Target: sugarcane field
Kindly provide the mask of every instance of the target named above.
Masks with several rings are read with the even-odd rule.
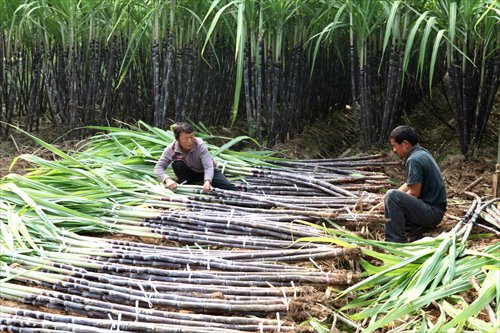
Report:
[[[0,0],[0,332],[49,332],[295,332],[306,333],[411,332],[500,332],[500,40],[500,5],[497,0],[445,0],[423,1],[377,0]]]

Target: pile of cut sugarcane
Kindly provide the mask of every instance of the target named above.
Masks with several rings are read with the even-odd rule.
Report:
[[[0,329],[7,331],[30,329],[47,332],[78,331],[232,332],[241,331],[294,331],[297,324],[287,314],[297,301],[306,301],[309,295],[328,286],[348,286],[358,279],[355,274],[321,263],[334,260],[338,262],[358,258],[361,252],[354,246],[343,247],[311,243],[300,239],[326,236],[325,232],[310,225],[330,219],[338,222],[382,220],[381,216],[356,213],[354,208],[361,203],[369,208],[377,202],[370,192],[388,186],[387,177],[375,170],[385,163],[380,155],[332,160],[290,161],[274,157],[271,151],[235,152],[230,147],[247,137],[231,139],[201,134],[221,169],[238,187],[239,191],[216,190],[206,195],[198,185],[181,185],[174,193],[159,184],[153,173],[153,166],[163,150],[173,139],[172,133],[139,123],[139,127],[117,128],[95,128],[104,132],[89,139],[77,151],[66,153],[37,138],[31,137],[58,158],[47,160],[32,154],[18,156],[34,165],[32,171],[25,175],[10,174],[1,180],[1,239],[0,298],[14,302],[15,306],[1,306]],[[227,141],[221,148],[210,144],[215,139]],[[56,316],[50,309],[61,311]]]
[[[201,133],[221,169],[239,187],[238,191],[215,190],[207,195],[198,185],[180,185],[174,193],[158,183],[152,169],[163,150],[173,139],[173,133],[139,123],[138,127],[98,127],[104,133],[93,136],[74,152],[66,153],[36,138],[31,137],[58,158],[49,160],[33,155],[18,156],[34,165],[32,171],[25,175],[11,174],[1,179],[0,220],[0,299],[11,302],[0,307],[0,330],[10,332],[107,332],[111,330],[126,332],[190,332],[301,331],[293,315],[318,294],[331,287],[335,297],[353,300],[343,308],[330,308],[334,324],[340,322],[357,330],[373,331],[407,315],[417,315],[416,319],[404,320],[404,329],[476,328],[495,327],[499,320],[489,323],[471,318],[487,306],[500,287],[490,279],[498,275],[498,245],[468,251],[465,244],[479,215],[491,223],[493,232],[498,231],[499,217],[495,199],[482,203],[477,197],[470,211],[455,229],[439,238],[407,245],[400,245],[365,239],[347,230],[385,221],[382,215],[365,213],[381,199],[375,193],[389,187],[388,178],[377,170],[388,163],[379,155],[336,159],[291,161],[275,157],[272,151],[232,151],[230,147],[248,137],[224,138]],[[470,283],[482,284],[479,304],[471,304],[465,315],[458,315],[450,297],[473,288]],[[428,324],[430,320],[419,312],[434,302],[443,314],[438,323]],[[352,263],[360,263],[366,273],[358,274]],[[368,260],[370,256],[384,264],[374,267]],[[214,140],[227,142],[220,147],[210,144]],[[320,330],[321,324],[313,319],[309,322]],[[402,300],[411,300],[409,307]]]

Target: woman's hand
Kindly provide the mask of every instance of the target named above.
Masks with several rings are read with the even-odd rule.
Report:
[[[165,183],[166,187],[170,189],[171,190],[175,190],[177,188],[178,184],[173,180],[169,178],[168,177],[165,181]]]
[[[207,193],[211,191],[213,189],[209,180],[206,180],[204,183],[202,188],[205,193]]]

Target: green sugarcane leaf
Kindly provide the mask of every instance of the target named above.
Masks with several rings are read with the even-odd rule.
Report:
[[[51,235],[55,236],[57,233],[55,228],[41,208],[37,205],[35,201],[20,188],[16,184],[12,183],[6,183],[4,184],[0,184],[0,190],[4,190],[9,191],[14,193],[22,199],[28,206],[34,210],[37,214],[44,222],[45,230],[47,230]]]
[[[422,320],[419,322],[421,323],[419,328],[418,329],[417,333],[427,333],[429,331],[429,327],[427,325],[427,317],[425,313],[426,312],[422,312]]]
[[[421,38],[421,41],[419,49],[418,65],[417,70],[418,71],[421,78],[424,76],[422,74],[425,67],[425,60],[428,49],[427,50],[427,45],[429,38],[430,35],[433,29],[436,22],[436,17],[432,17],[427,20],[425,29]]]
[[[91,169],[87,167],[72,157],[68,155],[61,150],[51,145],[31,134],[25,131],[18,127],[14,126],[13,127],[17,130],[32,139],[46,149],[58,156],[79,166],[84,169],[91,171]]]
[[[15,183],[19,185],[23,184],[24,187],[36,188],[43,192],[48,192],[61,195],[67,196],[68,193],[54,186],[51,186],[40,181],[36,181],[34,177],[28,178],[22,175],[11,173],[4,177],[4,179]]]
[[[81,176],[86,179],[91,180],[98,184],[101,188],[108,190],[111,186],[113,189],[114,185],[96,171],[91,169],[86,166],[84,170],[76,168],[72,168],[68,166],[65,166],[60,163],[48,161],[35,155],[27,154],[23,154],[18,157],[30,162],[31,162],[48,167],[53,172],[59,171],[61,173],[73,174],[74,175]]]
[[[346,289],[343,293],[345,295],[353,291],[365,288],[369,286],[375,285],[378,283],[377,281],[384,277],[384,276],[393,272],[398,269],[403,268],[407,265],[415,262],[422,259],[422,257],[428,254],[420,255],[422,254],[418,254],[414,256],[403,260],[398,263],[393,265],[378,273],[373,275],[366,279]]]
[[[401,1],[397,1],[393,2],[392,5],[389,15],[386,22],[386,27],[384,35],[383,46],[382,48],[383,52],[382,57],[384,54],[386,49],[393,29],[396,16],[398,12]]]
[[[441,29],[437,34],[437,35],[434,42],[433,49],[431,57],[431,63],[429,67],[429,87],[432,87],[433,78],[434,74],[435,66],[437,59],[437,57],[440,46],[441,41],[445,32],[445,29]]]
[[[329,237],[301,237],[293,242],[292,244],[300,243],[302,242],[321,243],[325,243],[334,244],[347,248],[356,248],[357,246],[335,238]]]
[[[377,298],[372,300],[373,304],[369,307],[366,308],[357,306],[357,300],[353,300],[349,306],[357,308],[364,308],[361,312],[352,315],[352,319],[361,320],[367,318],[372,318],[372,324],[377,317],[386,313],[397,306],[398,300],[400,296],[407,287],[408,286],[409,278],[408,274],[401,274],[400,276],[394,277],[385,284],[389,286],[386,288],[376,288],[372,294],[372,296],[378,295]]]
[[[435,290],[436,291],[426,293],[420,297],[406,304],[400,304],[392,309],[382,318],[376,321],[365,330],[368,332],[372,332],[379,328],[392,322],[397,319],[413,313],[422,307],[427,305],[433,301],[441,299],[451,295],[457,294],[463,291],[470,289],[470,284],[467,278],[474,273],[469,271],[468,269],[469,275],[455,280],[447,286],[443,286]]]
[[[122,144],[119,141],[116,136],[112,135],[107,136],[110,137],[113,141],[115,144],[115,145],[123,154],[124,155],[128,157],[134,154],[133,153],[133,152]]]
[[[458,322],[451,326],[455,326],[454,329],[460,329],[464,326],[481,332],[496,332],[493,326],[488,324],[484,321],[474,317],[473,315],[465,320]],[[457,318],[461,314],[463,310],[471,307],[462,298],[461,301],[455,306],[444,300],[441,302],[443,311],[447,314],[452,318]],[[440,328],[440,331],[435,332],[442,332],[445,328],[445,324],[443,323]]]
[[[441,267],[437,273],[431,284],[428,288],[429,291],[434,291],[438,285],[442,284],[443,280],[443,276],[450,270],[450,257],[449,255],[442,259],[444,260],[443,261]],[[453,264],[455,265],[456,263],[454,259],[453,260]]]
[[[148,150],[134,140],[132,138],[132,140],[136,146],[140,153],[139,156],[142,157],[151,158],[153,157]]]
[[[321,324],[318,320],[312,318],[305,322],[305,323],[309,324],[313,329],[315,333],[327,333],[331,331],[326,327],[327,326]]]
[[[448,268],[447,272],[442,281],[442,284],[445,285],[449,283],[453,279],[455,275],[456,261],[457,253],[456,234],[451,234],[452,243],[450,247],[450,252],[446,258],[447,258],[446,262],[441,263],[441,267],[445,266],[445,263]]]
[[[231,126],[235,126],[234,125],[236,121],[239,107],[239,103],[241,94],[241,88],[243,81],[244,53],[244,43],[246,38],[245,23],[244,19],[245,7],[245,2],[241,1],[237,6],[238,7],[237,22],[237,31],[235,47],[236,67],[236,76],[234,88],[233,106],[232,109]]]
[[[211,151],[212,156],[216,156],[224,152],[234,145],[244,140],[250,140],[259,145],[257,141],[254,139],[250,137],[246,136],[239,136],[226,143],[216,150],[212,152]]]
[[[419,17],[413,26],[408,36],[407,42],[406,43],[405,50],[403,58],[403,72],[407,72],[408,65],[410,60],[410,56],[412,52],[414,39],[419,31],[420,24],[425,20],[427,15],[429,12],[427,11],[422,14]]]
[[[14,238],[12,234],[8,229],[6,224],[2,222],[0,222],[1,240],[1,244],[2,244],[8,249],[11,251],[15,251],[15,249]]]
[[[480,216],[489,223],[493,225],[495,228],[500,229],[500,219],[493,209],[494,208],[489,206],[485,208],[485,209],[481,214]]]
[[[172,130],[168,131],[165,131],[159,128],[151,126],[146,123],[142,121],[138,122],[139,127],[144,127],[154,134],[156,136],[165,141],[165,143],[170,143],[174,141],[175,139],[174,135]]]
[[[416,280],[412,279],[410,283],[411,288],[404,293],[401,298],[401,303],[403,304],[411,301],[419,297],[424,292],[435,277],[439,270],[445,256],[445,252],[447,252],[449,248],[451,243],[451,239],[445,239],[438,248],[432,256],[424,262],[418,272],[415,276]]]
[[[15,238],[22,248],[29,248],[25,245],[24,240],[30,245],[32,249],[39,251],[40,249],[33,240],[28,230],[22,220],[20,216],[15,212],[10,209],[8,216],[10,230],[12,230]]]
[[[429,333],[437,333],[442,332],[442,327],[445,323],[447,319],[446,315],[446,311],[444,309],[442,303],[445,301],[441,301],[443,302],[436,303],[439,307],[440,311],[440,315],[438,319],[435,324],[433,324],[430,322],[429,321],[429,326],[430,330]]]
[[[489,253],[476,250],[469,249],[465,249],[467,250],[464,250],[463,255],[468,255],[472,256],[489,258],[494,260],[498,260],[498,254],[499,256],[498,249],[494,249],[493,253]]]

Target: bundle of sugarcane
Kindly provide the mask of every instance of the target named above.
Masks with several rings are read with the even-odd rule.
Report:
[[[307,184],[311,177],[325,180],[329,182],[341,184],[352,182],[378,182],[386,185],[387,176],[380,172],[370,171],[364,169],[376,169],[397,163],[389,161],[381,154],[375,155],[318,160],[303,160],[295,161],[274,157],[275,151],[250,151],[240,152],[229,149],[243,140],[252,140],[248,137],[242,136],[231,139],[213,136],[199,131],[197,135],[206,141],[211,152],[223,172],[227,171],[231,175],[266,177],[268,182],[283,181],[291,185],[303,182]],[[143,122],[139,122],[137,127],[129,126],[129,129],[108,127],[91,127],[108,132],[102,135],[97,135],[91,138],[84,147],[89,151],[98,153],[100,157],[112,156],[115,161],[124,157],[139,156],[158,159],[164,147],[174,140],[172,132],[163,130],[149,126]],[[218,140],[222,139],[229,141],[219,148],[209,142],[214,139]]]
[[[81,297],[67,297],[55,292],[49,293],[37,288],[5,283],[2,292],[2,297],[24,303],[40,307],[86,315],[90,315],[94,318],[73,315],[51,314],[53,313],[4,306],[0,307],[0,325],[2,331],[11,332],[25,331],[27,327],[33,327],[34,331],[53,332],[69,331],[86,332],[108,332],[113,329],[128,332],[222,332],[269,331],[274,332],[278,330],[287,331],[294,331],[294,324],[278,319],[253,318],[238,316],[224,316],[174,312],[95,301]]]
[[[56,244],[47,230],[38,230],[39,223],[35,225],[24,224],[33,220],[9,211],[6,224],[2,224],[2,245],[2,259],[4,265],[0,272],[1,282],[0,297],[30,304],[105,318],[121,313],[124,319],[140,318],[152,322],[172,324],[184,323],[176,317],[162,311],[147,309],[163,306],[195,310],[199,312],[236,312],[256,314],[270,312],[283,312],[287,310],[289,301],[309,291],[301,285],[314,284],[337,284],[352,283],[340,273],[327,273],[291,266],[263,264],[264,270],[252,260],[238,267],[230,265],[242,257],[251,259],[252,255],[270,258],[280,253],[240,253],[224,251],[222,255],[208,249],[184,249],[175,255],[170,247],[147,246],[137,243],[95,239],[91,237],[76,235],[53,226],[47,229],[58,231],[60,244]],[[167,270],[155,267],[155,260],[162,256],[162,252],[176,260],[188,257],[194,259],[206,266],[207,271],[196,270],[196,263],[190,270],[190,263],[183,262],[187,270]],[[130,265],[102,260],[117,254],[120,259],[132,255],[142,259]],[[25,287],[5,282],[9,280],[19,281],[44,288]],[[22,323],[10,320],[2,322],[11,328]],[[255,325],[237,325],[238,329],[245,327],[253,331],[257,329]],[[186,315],[184,322],[199,320]],[[44,255],[39,258],[33,255],[33,250]],[[221,267],[221,256],[227,265]],[[203,317],[202,321],[205,326],[208,317]],[[92,252],[92,256],[80,254]],[[278,326],[269,326],[270,331]]]
[[[336,278],[342,275],[335,273],[330,274],[293,267],[282,270],[268,268],[264,272],[250,263],[246,273],[239,271],[244,269],[227,265],[228,272],[224,273],[218,261],[217,251],[189,249],[186,253],[201,252],[200,258],[209,270],[204,272],[186,263],[187,270],[167,270],[154,267],[153,255],[158,258],[161,248],[120,242],[118,248],[107,250],[102,244],[115,242],[96,239],[90,237],[73,235],[68,232],[61,232],[59,252],[50,251],[56,244],[45,238],[39,242],[40,234],[27,233],[35,228],[24,225],[25,218],[11,213],[8,224],[2,226],[2,243],[10,246],[20,241],[20,252],[14,252],[2,246],[2,260],[5,264],[0,272],[1,281],[0,296],[5,299],[103,318],[121,316],[125,319],[172,324],[187,324],[204,327],[209,326],[244,329],[254,331],[262,326],[268,330],[275,330],[280,324],[267,325],[257,324],[266,319],[254,319],[252,325],[236,325],[229,319],[202,317],[186,314],[180,317],[163,311],[148,309],[163,306],[194,310],[198,312],[236,312],[257,314],[261,313],[286,311],[289,300],[300,297],[303,292],[308,293],[307,288],[303,291],[302,285],[312,284],[345,283]],[[109,255],[119,249],[121,254],[131,252],[149,259],[144,267],[132,266],[98,260]],[[10,280],[28,283],[44,288],[25,287],[5,282]],[[240,259],[224,250],[226,263]],[[30,243],[44,255],[39,258],[29,251]],[[16,325],[25,325],[21,322],[3,321],[11,330]],[[93,260],[81,253],[99,254],[99,250],[103,256]],[[217,323],[210,325],[206,324],[209,319]],[[240,253],[244,257],[249,257],[250,253]],[[172,252],[170,247],[164,253]],[[125,251],[133,247],[135,251]],[[218,325],[222,320],[225,325]]]
[[[262,214],[244,215],[239,212],[228,214],[224,212],[218,213],[213,211],[202,216],[199,212],[188,211],[181,213],[160,210],[112,204],[109,200],[91,200],[87,197],[68,196],[66,192],[59,193],[53,192],[34,190],[25,186],[21,188],[13,183],[6,183],[0,185],[8,201],[2,200],[3,206],[28,205],[34,208],[34,213],[26,214],[26,218],[37,220],[51,221],[50,225],[56,225],[72,231],[115,232],[178,241],[188,244],[213,244],[211,245],[268,249],[275,248],[313,246],[309,244],[293,244],[294,232],[298,235],[319,234],[313,228],[305,227],[298,225],[290,230],[290,222],[302,216],[283,216]],[[57,233],[52,232],[51,237],[56,240]]]
[[[143,236],[149,234],[144,230],[150,230],[133,224],[142,223],[131,220],[126,223],[118,224],[116,220],[104,224],[100,219],[87,216],[81,213],[73,218],[80,218],[77,225],[69,216],[70,210],[60,209],[65,214],[61,219],[54,217],[50,212],[44,213],[45,206],[51,209],[59,208],[55,203],[51,205],[39,206],[33,201],[29,201],[25,193],[19,192],[29,204],[36,208],[39,212],[20,215],[14,211],[12,203],[0,200],[0,208],[2,215],[0,222],[5,231],[4,239],[9,240],[7,231],[9,227],[14,228],[12,232],[16,233],[16,227],[24,231],[24,235],[30,242],[31,247],[36,249],[43,248],[45,257],[61,249],[61,241],[67,254],[71,253],[84,257],[90,261],[98,257],[103,261],[105,257],[109,262],[117,261],[123,263],[140,263],[165,267],[184,268],[189,265],[196,266],[208,266],[209,261],[213,267],[244,271],[259,271],[289,269],[276,264],[269,264],[257,262],[240,265],[236,261],[232,262],[218,255],[217,251],[210,253],[209,249],[199,251],[190,249],[175,249],[171,247],[150,247],[130,242],[113,243],[77,235],[64,229],[72,229],[90,231],[103,231],[104,227],[110,225],[110,230]],[[264,234],[273,233],[275,237],[253,238],[241,234],[242,244],[234,241],[235,236],[230,234],[219,236],[212,231],[208,236],[204,233],[199,234],[210,240],[217,240],[223,245],[238,244],[234,247],[245,247],[246,241],[251,249],[253,244],[261,244],[261,249],[272,248],[284,248],[294,245],[292,237],[287,241],[279,240],[279,232],[290,233],[289,229],[272,225],[272,221],[266,225],[253,222],[245,224],[255,229],[260,229]],[[341,256],[348,255],[348,251],[342,249],[334,250],[330,248],[314,246],[316,251],[303,252],[297,257],[292,249],[270,255],[266,253],[253,255],[257,257],[261,257],[270,262],[277,259],[282,255],[286,261],[298,260],[308,258],[326,258],[330,256]],[[192,238],[193,231],[186,233],[188,244],[199,246],[197,242],[204,244],[203,238]],[[297,235],[307,235],[303,227],[297,230]],[[150,229],[151,235],[161,234],[161,231]],[[220,220],[221,228],[228,223]],[[301,248],[300,244],[296,243],[292,248]],[[164,225],[160,225],[155,229],[163,229]],[[276,243],[273,247],[265,244]],[[92,252],[92,256],[84,255]]]

